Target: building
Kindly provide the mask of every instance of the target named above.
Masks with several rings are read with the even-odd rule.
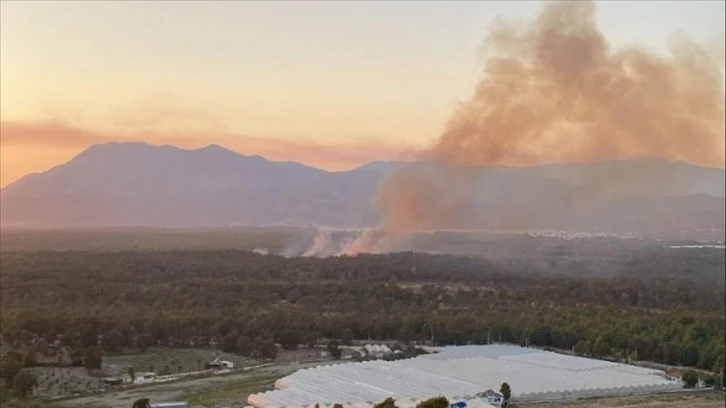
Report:
[[[330,365],[300,370],[277,381],[274,390],[251,395],[246,402],[258,408],[311,407],[318,403],[321,408],[328,408],[339,402],[345,407],[370,406],[392,396],[402,408],[409,402],[444,395],[451,401],[466,401],[467,408],[497,405],[496,401],[502,398],[501,394],[493,390],[505,381],[512,387],[512,400],[522,402],[563,401],[571,399],[630,395],[645,395],[681,389],[680,381],[668,380],[662,370],[567,355],[530,348],[504,345],[458,346],[428,349],[434,353],[397,361],[380,360]],[[383,351],[372,346],[366,348],[374,355]]]
[[[136,374],[136,378],[134,379],[134,383],[137,384],[141,384],[155,382],[157,377],[155,372],[147,372],[146,373],[142,373]]]
[[[221,360],[217,357],[213,362],[209,363],[208,366],[211,370],[215,371],[230,370],[234,369],[234,365],[232,362],[225,360]]]
[[[497,407],[501,407],[504,401],[503,395],[491,389],[489,389],[484,392],[475,394],[476,396],[486,400],[488,404]]]

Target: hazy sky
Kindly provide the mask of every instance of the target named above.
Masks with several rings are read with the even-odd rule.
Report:
[[[482,64],[477,52],[489,24],[499,16],[529,19],[541,8],[537,1],[358,2],[146,1],[1,1],[0,8],[0,111],[2,122],[0,185],[5,185],[28,172],[41,171],[65,161],[90,144],[106,140],[142,139],[152,143],[166,143],[189,147],[218,143],[243,153],[260,153],[276,159],[294,159],[329,169],[349,168],[367,160],[396,158],[437,136],[456,103],[470,96]],[[669,36],[683,31],[699,41],[724,37],[724,1],[679,2],[675,1],[598,2],[598,24],[614,46],[637,43],[665,51]]]

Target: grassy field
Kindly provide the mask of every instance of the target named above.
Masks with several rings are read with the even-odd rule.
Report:
[[[206,364],[212,361],[217,357],[234,362],[236,369],[259,364],[261,362],[211,349],[192,349],[152,348],[142,353],[104,357],[103,368],[100,372],[90,373],[83,367],[38,367],[27,369],[34,373],[38,381],[38,385],[34,391],[34,396],[40,398],[67,397],[107,388],[101,381],[104,376],[127,377],[129,367],[134,367],[136,373],[149,372],[155,372],[160,375],[186,373],[206,370]]]
[[[273,388],[275,382],[280,376],[276,374],[264,374],[239,381],[233,381],[215,384],[207,387],[191,390],[181,395],[180,399],[188,402],[191,407],[218,407],[222,406],[229,407],[244,406],[247,396],[251,394],[271,389]]]
[[[173,374],[204,370],[207,364],[217,358],[233,362],[237,368],[259,364],[259,362],[229,353],[224,353],[219,350],[209,349],[151,348],[142,353],[116,356],[109,356],[104,359],[104,370],[112,375],[117,376],[126,374],[129,367],[133,367],[137,373],[146,372],[155,372],[161,375],[166,374]]]

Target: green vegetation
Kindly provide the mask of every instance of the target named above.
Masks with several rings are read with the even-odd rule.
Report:
[[[681,378],[686,388],[693,388],[698,384],[699,378],[697,373],[693,370],[687,370],[683,373]]]
[[[395,401],[393,398],[389,397],[383,401],[374,405],[373,404],[373,408],[398,408],[395,403]]]
[[[13,389],[18,397],[22,399],[27,397],[31,395],[34,387],[38,385],[37,379],[30,371],[26,370],[22,370],[13,378]]]
[[[84,365],[87,369],[91,370],[96,369],[101,369],[103,357],[103,349],[98,346],[91,346],[86,349],[84,360]]]
[[[131,408],[150,408],[150,403],[148,398],[142,398],[137,400],[136,400],[133,404]]]
[[[505,407],[507,406],[511,397],[511,389],[510,385],[506,382],[504,382],[503,384],[502,382],[500,389],[500,394],[501,392],[503,398],[503,402],[502,406]]]
[[[183,394],[179,399],[189,402],[189,406],[216,407],[235,402],[243,401],[251,394],[271,389],[279,375],[273,374],[265,374],[251,377],[243,380],[237,381],[221,382],[201,388],[194,389]]]
[[[23,362],[25,358],[23,354],[15,350],[12,350],[5,355],[0,362],[0,377],[8,388],[12,387],[13,380],[23,367]]]
[[[277,354],[276,342],[288,350],[326,340],[332,347],[357,339],[396,339],[402,342],[432,342],[436,345],[499,342],[574,350],[576,354],[619,360],[637,359],[699,368],[721,375],[724,364],[724,251],[676,250],[639,244],[631,248],[604,246],[599,250],[588,243],[581,256],[567,245],[559,248],[547,240],[548,250],[515,258],[486,259],[411,253],[318,259],[281,257],[234,250],[206,250],[93,252],[85,251],[3,251],[0,255],[0,314],[3,340],[23,353],[23,365],[34,365],[60,348],[67,348],[72,365],[99,367],[94,359],[101,351],[103,365],[117,365],[123,374],[130,365],[139,371],[174,372],[202,367],[209,360],[195,356],[151,362],[123,353],[133,350],[177,350],[200,347],[217,348],[253,359],[272,359]]]
[[[114,368],[121,374],[128,375],[131,367],[135,373],[150,372],[156,372],[167,366],[175,373],[182,372],[191,372],[205,370],[208,363],[217,358],[233,362],[236,367],[241,367],[259,364],[259,361],[246,358],[235,354],[222,352],[217,349],[209,349],[170,347],[151,347],[141,352],[133,352],[126,354],[106,356],[103,361],[105,366]]]
[[[431,398],[425,401],[420,402],[415,408],[449,408],[450,404],[446,397],[440,396],[442,397],[437,397]]]

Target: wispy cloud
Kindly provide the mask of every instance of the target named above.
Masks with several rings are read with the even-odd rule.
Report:
[[[372,141],[333,144],[316,142],[309,140],[287,140],[249,136],[221,131],[135,131],[131,132],[105,131],[85,128],[61,121],[0,121],[0,146],[3,150],[3,157],[9,157],[15,151],[36,151],[43,154],[44,160],[39,161],[11,160],[3,161],[2,173],[13,174],[14,179],[27,173],[41,171],[67,160],[69,151],[79,152],[94,144],[116,141],[141,141],[155,145],[171,145],[183,148],[197,148],[212,144],[217,144],[242,154],[262,156],[272,160],[301,162],[313,166],[330,170],[342,170],[352,168],[373,160],[407,159],[414,156],[415,151],[412,147],[400,146]],[[48,153],[53,151],[64,152],[55,156]],[[27,168],[16,168],[27,162]],[[11,181],[3,178],[2,183],[4,185]]]

